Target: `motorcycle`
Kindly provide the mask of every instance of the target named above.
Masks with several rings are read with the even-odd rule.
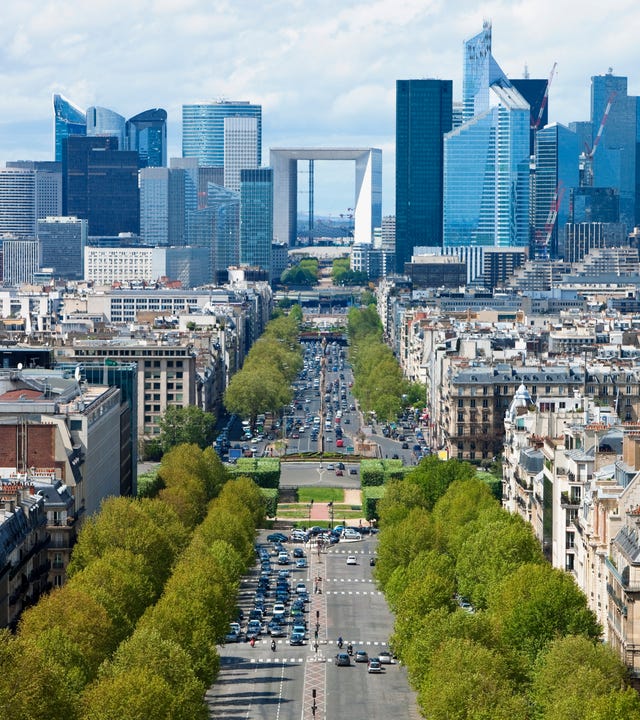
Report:
[[[255,646],[255,639],[256,638],[252,637],[250,639],[250,644],[252,648]]]
[[[353,648],[352,644],[349,644],[347,647],[347,651],[350,656],[354,655],[353,654]]]
[[[274,653],[276,649],[276,644],[275,640],[272,640],[271,643],[271,649]]]
[[[340,649],[342,649],[343,645],[343,641],[341,637],[340,637],[337,642],[339,650]]]

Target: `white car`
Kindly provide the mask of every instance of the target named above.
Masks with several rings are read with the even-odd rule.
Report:
[[[342,536],[344,539],[351,540],[361,540],[362,538],[361,534],[354,530],[348,528],[343,531]]]
[[[357,565],[357,560],[356,556],[350,555],[347,557],[346,564],[349,565]]]

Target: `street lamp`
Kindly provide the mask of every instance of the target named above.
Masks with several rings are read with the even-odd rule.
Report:
[[[334,521],[334,512],[333,501],[329,501],[328,505],[330,512],[330,527],[331,531],[333,529]]]

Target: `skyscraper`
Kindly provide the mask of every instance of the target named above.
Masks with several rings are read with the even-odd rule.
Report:
[[[61,163],[63,152],[63,140],[72,135],[86,135],[86,114],[69,100],[60,94],[53,94],[54,118],[55,160]]]
[[[2,242],[3,285],[8,286],[18,286],[24,283],[32,283],[34,274],[39,270],[39,242],[34,238],[27,238],[5,237]]]
[[[579,137],[562,124],[554,123],[536,131],[534,196],[532,200],[533,210],[533,254],[539,257],[549,257],[556,258],[562,254],[563,244],[558,240],[564,235],[564,228],[569,218],[570,189],[579,186],[579,176],[577,158],[579,154]]]
[[[0,169],[0,234],[10,234],[15,237],[26,237],[35,238],[36,204],[35,171],[23,169],[5,169]]]
[[[529,246],[529,134],[530,120],[529,105],[513,87],[500,82],[490,87],[498,104],[447,134],[444,139],[444,190],[443,245],[448,246]]]
[[[259,267],[270,273],[273,236],[273,172],[271,168],[241,170],[240,209],[240,265]]]
[[[224,163],[224,118],[229,117],[252,117],[257,119],[257,149],[258,165],[261,161],[262,151],[261,141],[262,137],[262,107],[258,105],[253,105],[247,101],[224,101],[183,105],[182,112],[182,153],[183,157],[197,157],[199,165],[223,167]]]
[[[232,191],[239,192],[240,188],[240,170],[245,169],[254,169],[259,166],[258,147],[258,121],[256,117],[231,116],[224,118],[224,186]]]
[[[127,144],[126,149],[138,151],[141,167],[165,167],[167,163],[167,112],[163,109],[157,108],[144,111],[134,116],[127,121],[126,126]]]
[[[593,187],[614,187],[620,192],[620,219],[629,229],[633,228],[640,217],[640,211],[636,207],[636,190],[638,181],[636,177],[636,147],[638,140],[638,97],[627,95],[627,77],[614,75],[611,70],[607,74],[591,77],[591,102],[592,148],[602,123],[608,103],[612,103],[604,125],[599,143],[593,157]]]
[[[463,81],[463,118],[465,122],[489,109],[489,89],[491,85],[499,81],[505,81],[506,77],[492,55],[492,30],[490,22],[485,21],[481,32],[472,38],[464,42]]]
[[[403,272],[405,262],[409,262],[414,245],[442,246],[443,156],[443,135],[452,129],[452,80],[420,80],[399,80],[396,84],[396,267],[398,272]]]
[[[62,212],[62,174],[61,163],[50,161],[7,161],[6,165],[7,169],[16,169],[35,172],[35,220],[49,216],[59,216]]]
[[[185,231],[185,173],[184,169],[157,167],[141,168],[139,175],[140,193],[140,234],[144,243],[153,246],[184,245]]]
[[[107,108],[94,106],[88,108],[86,112],[87,132],[87,136],[115,136],[118,140],[118,150],[125,150],[125,131],[126,119],[117,113]]]
[[[537,122],[537,128],[542,129],[548,124],[548,102],[543,105],[548,84],[548,79],[520,78],[516,79],[510,79],[510,82],[528,103],[530,107],[530,116],[532,126],[530,129],[530,155],[534,155],[535,151],[535,138],[536,128],[533,127]],[[540,116],[541,108],[543,114]],[[539,115],[540,121],[538,122]]]
[[[138,153],[134,151],[117,151],[118,140],[112,136],[97,136],[89,137],[71,136],[64,141],[63,156],[63,214],[88,219],[88,235],[117,235],[122,232],[139,233]]]

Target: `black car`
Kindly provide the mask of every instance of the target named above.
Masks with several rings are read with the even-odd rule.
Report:
[[[336,659],[335,664],[338,666],[350,666],[351,662],[350,657],[347,653],[341,653],[336,654]]]

